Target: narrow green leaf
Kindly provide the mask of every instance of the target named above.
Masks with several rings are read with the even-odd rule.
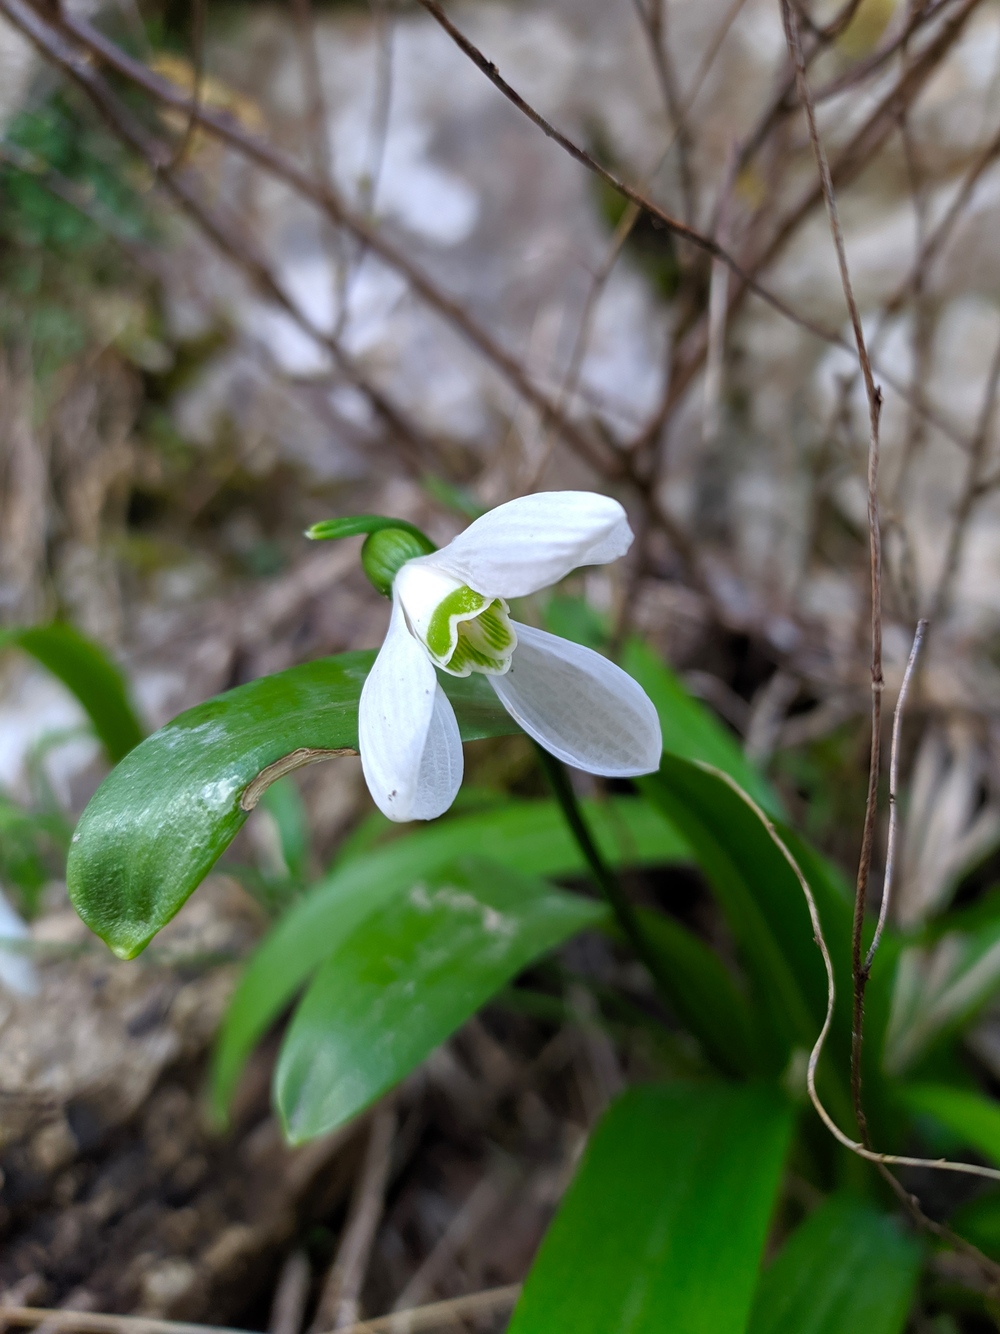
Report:
[[[782,1039],[775,1056],[782,1064],[791,1045],[812,1045],[825,1009],[826,989],[821,957],[813,941],[807,907],[796,877],[757,815],[721,777],[687,761],[665,753],[657,774],[638,780],[642,791],[689,839],[696,857],[714,889],[760,997],[769,1010],[773,1032]]]
[[[273,818],[277,832],[281,855],[290,876],[300,881],[305,879],[309,848],[309,837],[307,816],[304,804],[294,781],[288,776],[270,785],[264,793],[260,804]]]
[[[297,1144],[341,1126],[405,1076],[527,964],[605,914],[601,905],[483,859],[469,858],[413,883],[405,892],[372,911],[336,949],[316,975],[297,1010],[283,1044],[275,1076],[276,1102],[289,1139]]]
[[[543,876],[578,874],[585,869],[581,855],[555,802],[515,802],[495,810],[442,821],[339,864],[288,911],[259,948],[240,981],[220,1031],[213,1062],[211,1095],[214,1114],[223,1119],[244,1062],[255,1044],[318,967],[369,912],[458,856],[483,855],[521,874]],[[616,866],[689,861],[689,849],[666,820],[642,801],[618,797],[606,803],[586,805],[588,820],[606,858]]]
[[[753,987],[753,994],[768,1027],[770,1071],[777,1074],[795,1048],[808,1050],[816,1039],[826,1010],[826,977],[802,890],[792,869],[759,816],[723,776],[704,767],[664,753],[658,773],[637,780],[640,790],[682,831],[719,900]],[[842,1073],[850,1068],[850,947],[851,909],[838,876],[823,859],[782,826],[778,831],[800,866],[814,894],[839,983],[833,1028],[820,1073],[824,1096],[836,1116],[851,1116]],[[875,963],[869,988],[874,1008],[880,1016],[885,1008],[882,999],[894,962],[892,942],[888,939]],[[884,1082],[878,1068],[879,1036],[876,1031],[868,1045],[865,1070],[870,1077],[868,1089],[877,1121]]]
[[[860,1201],[836,1195],[823,1203],[792,1235],[760,1281],[747,1334],[895,1334],[901,1334],[911,1305],[921,1263],[921,1247],[893,1218]]]
[[[0,631],[0,649],[9,645],[18,647],[32,656],[67,687],[84,708],[112,763],[118,762],[142,740],[144,731],[133,706],[126,683],[121,673],[102,648],[66,623],[56,622],[49,625]]]
[[[977,1092],[940,1084],[920,1083],[903,1086],[899,1091],[900,1098],[911,1112],[929,1116],[952,1132],[964,1145],[979,1152],[996,1165],[1000,1167],[1000,1104]]]
[[[1000,1259],[1000,1192],[992,1190],[962,1205],[952,1216],[948,1223],[954,1230],[992,1258]]]
[[[729,774],[771,816],[780,818],[783,814],[780,799],[758,769],[747,759],[734,735],[699,701],[693,698],[670,668],[641,640],[633,638],[626,643],[621,663],[624,669],[640,683],[656,707],[661,725],[664,751],[687,760],[704,762]]]
[[[763,1072],[753,1006],[747,996],[743,994],[717,953],[704,941],[676,920],[660,912],[639,909],[643,930],[665,964],[663,985],[668,988],[666,998],[677,1017],[700,1041],[707,1055],[724,1074],[741,1075]]]
[[[241,799],[261,773],[300,750],[343,751],[357,749],[357,701],[376,653],[367,650],[318,660],[243,685],[182,714],[130,752],[103,783],[80,818],[70,851],[67,874],[70,896],[81,917],[122,958],[133,958],[181,907],[231,841],[248,816]],[[454,705],[465,741],[518,731],[482,676],[447,678],[443,683]]]
[[[790,1110],[770,1087],[668,1085],[633,1089],[611,1108],[595,1132],[581,1166],[540,1248],[507,1334],[666,1334],[744,1334],[791,1129]]]
[[[384,516],[364,514],[343,517],[317,522],[306,530],[306,537],[315,540],[336,540],[358,535],[366,535],[389,530],[400,530],[407,533],[419,542],[424,553],[428,554],[436,549],[423,532],[408,521]]]

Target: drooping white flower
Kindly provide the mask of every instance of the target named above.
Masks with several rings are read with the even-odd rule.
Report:
[[[507,599],[527,595],[553,584],[578,567],[609,562],[626,553],[633,538],[624,510],[614,499],[588,492],[549,492],[510,501],[479,518],[443,549],[405,562],[392,584],[393,609],[387,637],[362,690],[359,713],[359,745],[366,782],[378,807],[392,820],[432,819],[450,808],[464,775],[462,746],[454,710],[437,679],[435,668],[456,676],[484,673],[506,709],[529,736],[562,761],[589,773],[625,778],[657,769],[662,747],[658,715],[642,688],[615,664],[590,649],[509,619]]]

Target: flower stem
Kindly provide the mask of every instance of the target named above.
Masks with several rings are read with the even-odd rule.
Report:
[[[537,744],[533,743],[543,769],[568,825],[600,890],[613,912],[622,931],[664,995],[669,995],[663,961],[644,933],[637,911],[625,893],[616,875],[604,859],[592,836],[564,764]]]

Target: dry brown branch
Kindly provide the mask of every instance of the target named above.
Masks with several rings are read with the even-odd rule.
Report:
[[[721,780],[754,812],[795,877],[805,899],[815,940],[822,957],[827,983],[827,1000],[824,1021],[809,1056],[807,1071],[807,1090],[814,1108],[825,1126],[839,1143],[861,1158],[874,1164],[904,1202],[918,1223],[974,1260],[994,1284],[1000,1277],[1000,1264],[990,1259],[969,1242],[928,1218],[915,1197],[909,1195],[888,1169],[892,1166],[924,1168],[1000,1181],[1000,1169],[942,1159],[933,1160],[878,1152],[866,1143],[853,1140],[843,1132],[830,1115],[818,1094],[816,1080],[818,1066],[832,1022],[836,997],[835,974],[816,901],[811,888],[798,862],[767,815],[729,774],[699,761],[701,767]]]
[[[879,466],[879,428],[883,395],[875,383],[859,311],[852,286],[830,167],[818,132],[795,13],[789,0],[783,0],[782,8],[787,40],[796,70],[799,97],[805,112],[836,253],[845,300],[849,311],[869,407],[869,434],[867,494],[870,558],[871,633],[871,741],[868,788],[856,886],[852,938],[853,1004],[851,1084],[855,1115],[864,1140],[868,1138],[861,1098],[861,1057],[864,993],[867,978],[862,960],[864,915],[874,842],[881,749],[881,708],[883,685],[882,655],[881,566],[881,537],[878,494]]]
[[[240,1329],[127,1315],[11,1306],[0,1308],[3,1322],[8,1326],[30,1328],[46,1323],[67,1334],[248,1334]],[[342,1329],[339,1334],[414,1334],[444,1326],[456,1320],[511,1309],[521,1292],[521,1284],[511,1284],[356,1323]]]
[[[312,1324],[312,1334],[319,1334],[328,1329],[338,1330],[354,1326],[358,1320],[360,1295],[378,1225],[384,1209],[385,1193],[390,1173],[397,1120],[395,1108],[391,1101],[385,1101],[377,1109],[372,1117],[365,1154],[357,1180],[348,1219],[332,1264],[323,1285]]]
[[[280,1271],[273,1298],[267,1334],[300,1334],[311,1282],[311,1271],[308,1258],[303,1250],[295,1250],[285,1260]]]
[[[191,106],[183,135],[168,165],[167,170],[173,171],[182,165],[188,156],[196,131],[198,120],[198,109],[201,104],[204,76],[205,14],[206,0],[193,0],[191,17],[192,29],[191,40],[193,77],[192,81]]]
[[[905,706],[911,681],[921,649],[928,623],[926,619],[922,619],[918,623],[902,680],[894,712],[890,753],[889,786],[889,821],[885,869],[883,880],[882,898],[876,929],[862,968],[865,975],[869,974],[888,918],[894,874],[896,848],[898,833],[898,772],[900,740]]]
[[[803,316],[763,285],[714,239],[669,214],[646,195],[609,170],[555,127],[522,97],[500,74],[497,68],[450,20],[435,0],[418,0],[459,47],[512,104],[567,153],[623,196],[680,238],[688,241],[711,257],[721,260],[737,275],[746,290],[751,291],[789,320],[825,341],[842,343],[839,337]]]
[[[84,20],[63,13],[58,26],[97,59],[159,101],[183,112],[195,110],[200,126],[297,191],[345,229],[374,254],[404,277],[413,290],[496,368],[516,392],[539,411],[544,421],[551,422],[568,444],[601,473],[614,476],[618,468],[613,451],[561,415],[554,400],[537,385],[526,369],[469,314],[460,302],[447,295],[381,231],[305,171],[296,160],[248,130],[228,114],[206,106],[195,108],[187,95],[131,57]],[[0,10],[45,56],[91,92],[94,62],[61,40],[58,31],[24,0],[2,0]]]
[[[681,192],[685,222],[691,226],[694,222],[697,197],[691,159],[693,145],[684,107],[679,93],[676,74],[668,43],[667,14],[666,0],[633,0],[633,5],[647,41],[666,110],[672,127],[671,142],[676,144]]]

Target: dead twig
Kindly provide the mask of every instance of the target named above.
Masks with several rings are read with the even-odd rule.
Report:
[[[355,1325],[358,1320],[360,1294],[379,1222],[384,1208],[385,1192],[390,1173],[397,1120],[395,1108],[389,1100],[378,1107],[372,1119],[365,1155],[357,1181],[347,1222],[333,1262],[323,1285],[311,1329],[314,1334],[330,1329],[339,1330]]]
[[[46,1323],[68,1334],[249,1334],[240,1329],[126,1315],[76,1311],[60,1308],[0,1307],[0,1318],[6,1326],[30,1328]],[[501,1312],[513,1307],[521,1292],[521,1284],[511,1284],[356,1323],[342,1329],[338,1334],[414,1334],[446,1325],[460,1319]]]
[[[827,1001],[824,1021],[809,1056],[807,1071],[807,1090],[814,1108],[826,1127],[839,1143],[861,1158],[874,1164],[904,1202],[919,1224],[975,1260],[993,1284],[1000,1280],[1000,1266],[967,1241],[927,1217],[914,1197],[909,1195],[888,1168],[898,1166],[932,1169],[1000,1181],[1000,1169],[942,1159],[929,1159],[881,1153],[845,1134],[830,1115],[818,1094],[816,1083],[817,1069],[832,1023],[836,997],[835,978],[832,961],[813,892],[800,866],[768,816],[731,776],[701,761],[699,766],[719,778],[754,812],[795,877],[805,899],[815,940],[822,956],[827,982]]]
[[[864,975],[870,975],[872,964],[888,917],[894,873],[896,848],[898,833],[898,809],[897,805],[899,748],[903,717],[908,692],[928,624],[927,619],[921,619],[918,624],[904,673],[894,713],[890,754],[889,802],[889,822],[885,870],[883,880],[882,900],[876,929],[863,966]]]
[[[613,450],[561,415],[554,399],[537,385],[524,366],[472,317],[460,302],[443,292],[399,247],[388,239],[373,223],[324,186],[288,154],[244,128],[229,114],[204,105],[195,108],[199,125],[309,200],[386,264],[400,273],[425,303],[454,328],[494,366],[517,393],[538,410],[544,421],[552,423],[566,442],[604,476],[615,476],[619,469]],[[0,0],[0,11],[52,61],[90,92],[96,77],[92,60],[66,44],[60,33],[68,35],[94,57],[157,100],[176,109],[190,112],[195,105],[182,91],[127,54],[84,20],[61,11],[58,30],[25,0]]]
[[[867,481],[867,502],[870,554],[871,642],[871,741],[867,798],[856,886],[852,938],[853,1005],[851,1086],[855,1115],[864,1140],[867,1132],[861,1097],[861,1058],[864,994],[867,978],[862,959],[864,916],[874,841],[881,748],[881,707],[883,686],[881,589],[882,581],[881,538],[878,497],[879,439],[882,393],[875,383],[859,311],[851,281],[830,166],[818,132],[795,13],[789,0],[783,0],[782,11],[788,45],[794,62],[800,101],[804,108],[837,257],[842,286],[851,321],[869,406],[869,439]]]

